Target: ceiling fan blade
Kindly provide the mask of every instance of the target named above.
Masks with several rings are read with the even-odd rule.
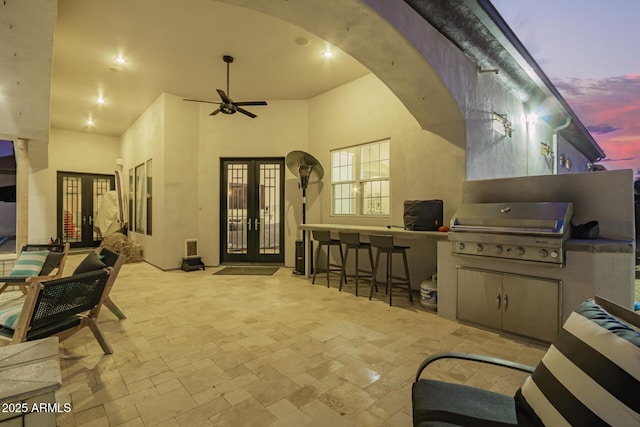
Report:
[[[224,103],[230,103],[230,100],[227,95],[223,90],[217,89],[217,91],[223,102]]]
[[[213,116],[219,113],[220,111],[221,113],[221,108],[219,108],[217,109],[211,113],[210,112],[210,116]]]
[[[265,106],[268,104],[264,101],[246,101],[242,102],[235,102],[233,103],[239,106],[258,106],[260,105]]]
[[[215,104],[221,104],[220,102],[214,101],[203,100],[193,99],[183,99],[183,101],[196,102],[208,103]]]
[[[237,111],[246,115],[252,118],[254,118],[258,116],[242,108],[238,107],[237,110]]]

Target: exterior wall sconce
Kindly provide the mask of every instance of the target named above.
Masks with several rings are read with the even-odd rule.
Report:
[[[480,74],[490,73],[497,74],[495,75],[499,74],[499,70],[497,69],[484,69],[480,66],[477,67],[477,72]]]
[[[505,136],[511,137],[513,132],[512,123],[508,119],[506,114],[501,114],[494,112],[492,114],[492,126],[495,131]]]
[[[554,154],[550,146],[547,144],[543,142],[541,142],[541,155],[548,159],[552,158]]]

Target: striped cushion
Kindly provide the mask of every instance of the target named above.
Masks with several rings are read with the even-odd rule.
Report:
[[[593,301],[588,300],[569,316],[559,335],[531,376],[525,382],[515,397],[516,403],[542,426],[589,426],[602,425],[623,426],[640,425],[640,333],[613,317]]]
[[[10,329],[15,330],[15,326],[20,316],[22,309],[23,305],[22,304],[1,310],[0,311],[0,327],[2,327]]]
[[[16,261],[12,270],[8,276],[28,277],[40,275],[39,274],[49,253],[48,251],[23,251],[21,253]]]

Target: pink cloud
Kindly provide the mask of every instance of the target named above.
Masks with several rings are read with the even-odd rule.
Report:
[[[614,77],[596,80],[592,79],[562,79],[556,82],[556,86],[607,155],[603,163],[608,169],[632,168],[636,171],[640,170],[640,74],[632,74],[620,77]]]

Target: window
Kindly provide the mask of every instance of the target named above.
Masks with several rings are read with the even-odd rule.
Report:
[[[360,215],[367,216],[390,215],[390,177],[389,173],[390,157],[390,141],[389,139],[331,151],[332,214],[337,215]]]

